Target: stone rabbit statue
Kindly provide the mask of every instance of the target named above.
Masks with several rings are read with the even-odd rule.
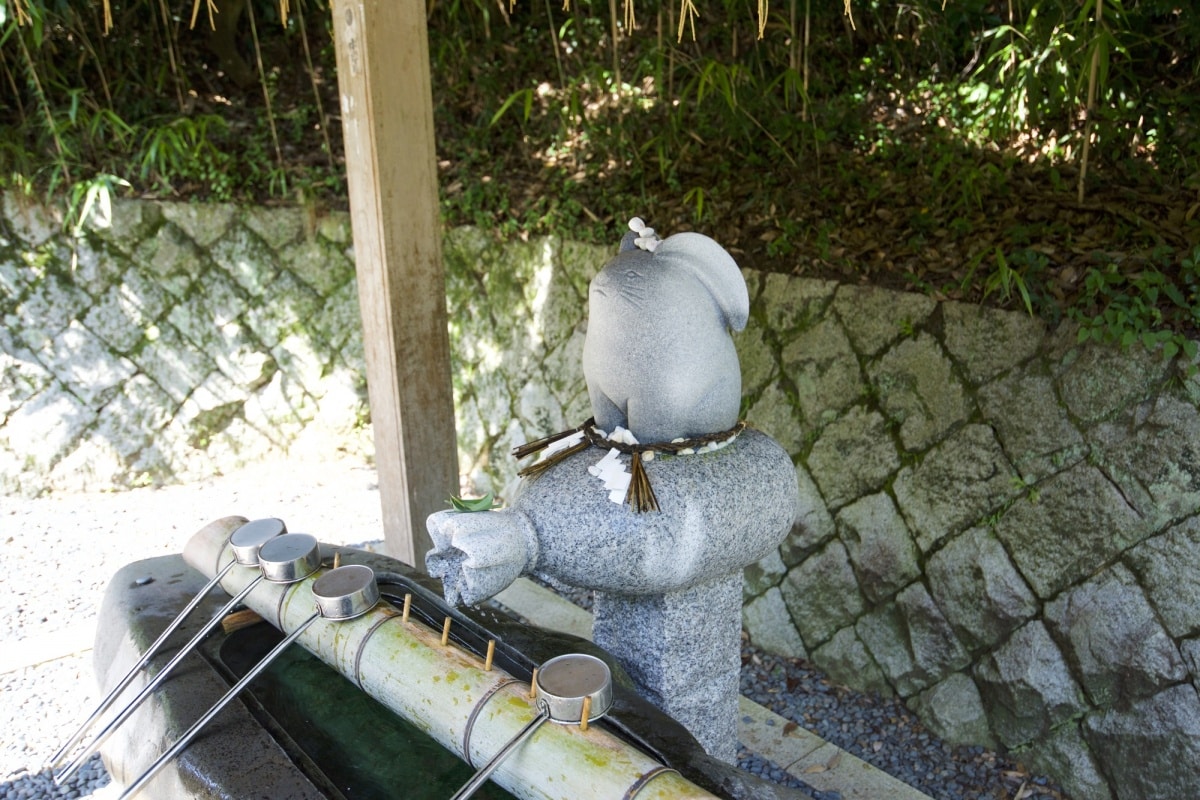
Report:
[[[437,512],[426,522],[434,548],[425,557],[429,574],[440,579],[448,602],[474,604],[494,595],[524,573],[595,591],[594,641],[621,661],[641,694],[685,724],[712,756],[733,762],[735,755],[743,568],[771,553],[788,534],[799,510],[795,468],[788,453],[766,434],[738,424],[741,384],[739,361],[730,333],[747,325],[750,304],[744,279],[730,254],[706,235],[683,233],[661,240],[636,217],[617,254],[591,282],[583,365],[595,422],[516,448],[518,458],[540,451],[542,460],[528,467],[507,508],[479,513]]]
[[[741,395],[740,365],[730,332],[744,329],[750,312],[746,284],[732,256],[711,238],[697,233],[680,233],[661,240],[638,218],[632,219],[617,256],[603,268],[590,284],[588,325],[583,354],[583,369],[597,426],[611,433],[618,425],[631,431],[640,443],[664,442],[730,430],[738,420]]]

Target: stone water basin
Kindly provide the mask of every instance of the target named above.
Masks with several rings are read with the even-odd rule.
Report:
[[[274,663],[141,793],[142,798],[447,798],[469,779],[475,769],[439,742],[359,688],[353,681],[303,648],[295,645]],[[491,638],[496,641],[495,669],[527,682],[534,666],[565,652],[587,652],[605,659],[614,673],[615,704],[609,715],[593,726],[622,748],[636,748],[637,756],[657,763],[627,797],[684,796],[709,796],[765,799],[802,797],[793,790],[767,783],[710,757],[680,725],[638,697],[612,658],[587,641],[527,626],[491,609],[452,609],[442,601],[439,583],[393,559],[356,549],[340,548],[342,563],[363,563],[375,569],[388,608],[384,616],[396,616],[406,594],[413,595],[412,622],[438,635],[445,617],[452,617],[450,648],[477,660]],[[214,633],[110,739],[101,752],[108,769],[118,783],[129,783],[282,637],[274,626],[261,622],[240,630]],[[112,686],[207,579],[178,555],[130,563],[114,576],[105,597],[94,655],[100,687]],[[215,590],[151,664],[157,670],[228,597]],[[487,784],[475,795],[482,798],[549,797],[542,786]],[[605,749],[579,753],[581,774]],[[523,746],[523,759],[538,762],[536,736]],[[145,681],[139,679],[126,692],[130,698]],[[336,548],[323,548],[327,563]],[[513,782],[498,770],[497,782]]]

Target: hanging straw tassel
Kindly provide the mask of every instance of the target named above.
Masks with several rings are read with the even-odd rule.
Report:
[[[513,456],[519,460],[541,451],[553,443],[585,430],[594,424],[594,419],[590,418],[579,427],[564,431],[515,447],[512,451]]]
[[[543,459],[520,470],[517,475],[523,478],[527,477],[532,478],[540,475],[550,468],[568,457],[591,447],[591,443],[585,439],[568,448],[558,451]]]
[[[635,451],[631,460],[631,480],[626,496],[626,501],[636,513],[642,513],[650,511],[659,511],[659,505],[644,466],[641,452]]]

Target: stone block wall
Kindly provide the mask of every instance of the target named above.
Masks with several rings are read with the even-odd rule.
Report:
[[[35,494],[50,490],[100,490],[192,479],[284,454],[370,451],[361,333],[348,215],[312,219],[300,210],[135,202],[117,203],[110,226],[92,228],[77,239],[66,235],[52,213],[7,194],[0,198],[0,431],[0,487],[6,493]]]
[[[469,489],[480,494],[490,491],[502,497],[506,486],[516,479],[518,465],[509,454],[516,446],[581,423],[591,415],[581,364],[586,323],[588,283],[607,258],[607,249],[554,239],[541,239],[498,246],[487,234],[472,228],[449,230],[443,241],[460,471]]]
[[[1149,800],[1200,796],[1200,396],[1200,379],[1149,353],[1078,344],[1074,327],[1047,330],[1027,316],[875,289],[769,275],[751,275],[754,325],[740,339],[749,420],[776,436],[795,457],[803,518],[779,552],[746,571],[744,621],[752,639],[768,649],[809,658],[838,682],[900,696],[935,732],[952,742],[1001,746],[1061,781],[1076,800]]]
[[[1048,331],[1027,316],[876,289],[747,272],[752,322],[737,339],[743,369],[745,417],[777,439],[794,457],[800,499],[799,522],[782,548],[746,572],[744,623],[754,641],[769,650],[809,658],[840,683],[901,696],[931,728],[950,741],[1004,747],[1061,781],[1075,800],[1144,800],[1200,796],[1200,384],[1153,354],[1078,344],[1070,326]],[[303,211],[138,203],[120,205],[110,229],[92,230],[73,248],[46,213],[5,199],[0,224],[0,480],[6,492],[113,487],[193,477],[282,453],[370,452],[358,313],[346,215],[309,218]],[[479,231],[460,228],[444,239],[461,468],[467,485],[501,494],[516,473],[510,447],[581,422],[590,412],[580,369],[588,282],[612,250],[547,239],[501,246]]]

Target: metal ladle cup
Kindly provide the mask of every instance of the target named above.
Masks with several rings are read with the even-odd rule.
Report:
[[[566,654],[547,660],[536,673],[534,686],[539,713],[519,732],[453,796],[450,800],[464,800],[472,795],[507,757],[547,721],[563,724],[580,724],[594,721],[604,716],[611,707],[613,699],[610,669],[604,661],[588,654]]]
[[[377,604],[380,594],[372,568],[361,565],[346,565],[331,570],[313,582],[311,590],[316,603],[316,611],[278,644],[199,719],[122,793],[117,800],[125,800],[137,792],[168,762],[182,751],[209,721],[214,717],[316,620],[344,621],[364,615]]]
[[[288,533],[270,539],[256,548],[244,543],[233,548],[237,563],[243,563],[242,558],[249,558],[252,550],[256,550],[257,564],[260,574],[228,602],[193,637],[149,682],[92,740],[66,768],[54,776],[54,783],[60,784],[78,769],[171,673],[178,664],[220,623],[221,619],[236,606],[263,580],[273,583],[292,583],[311,575],[320,567],[320,547],[314,536],[301,533]]]
[[[275,518],[266,518],[247,522],[234,531],[229,541],[235,556],[217,575],[204,586],[157,638],[134,665],[90,714],[75,732],[49,760],[48,765],[52,767],[58,764],[70,749],[79,742],[90,727],[111,705],[203,599],[225,576],[235,565],[258,566],[258,550],[266,541],[286,533],[286,525],[282,520]]]

